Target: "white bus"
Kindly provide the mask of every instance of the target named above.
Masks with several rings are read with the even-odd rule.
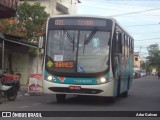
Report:
[[[130,88],[133,77],[133,51],[134,41],[132,37],[119,25],[115,19],[93,16],[71,16],[68,15],[64,16],[60,16],[49,18],[47,22],[46,33],[45,51],[43,73],[43,93],[55,94],[58,102],[64,102],[67,94],[83,95],[94,96],[100,96],[112,98],[113,102],[115,97],[121,95],[127,97],[129,88]]]

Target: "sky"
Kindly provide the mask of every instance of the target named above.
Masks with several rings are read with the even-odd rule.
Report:
[[[160,0],[79,0],[82,2],[78,4],[77,14],[90,15],[92,15],[107,16],[115,18],[123,28],[133,36],[135,42],[134,43],[134,51],[136,52],[140,52],[140,54],[142,58],[146,57],[148,52],[146,48],[150,45],[152,44],[156,44],[156,43],[160,45]]]

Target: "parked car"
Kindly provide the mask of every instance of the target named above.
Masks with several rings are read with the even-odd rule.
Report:
[[[134,79],[138,78],[142,77],[141,76],[140,72],[137,71],[133,73]]]
[[[142,72],[140,73],[141,77],[146,76],[146,72]]]
[[[152,72],[151,75],[157,76],[157,72]]]

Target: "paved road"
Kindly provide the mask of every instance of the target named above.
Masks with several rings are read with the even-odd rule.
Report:
[[[117,98],[116,102],[114,103],[104,102],[99,100],[99,99],[92,97],[86,97],[68,96],[67,97],[66,103],[62,104],[57,103],[54,95],[33,96],[22,96],[18,97],[16,101],[10,102],[7,101],[0,105],[0,110],[3,111],[160,111],[160,80],[158,80],[156,76],[149,76],[147,77],[143,77],[138,79],[134,79],[132,87],[129,92],[129,96],[126,98]],[[146,118],[144,119],[151,120],[160,120],[157,118]],[[137,118],[135,119],[143,120],[144,118]],[[119,118],[124,120],[125,119],[127,120],[128,118]],[[59,120],[63,119],[58,117],[57,119]],[[70,119],[72,118],[68,117],[64,119]],[[89,118],[93,120],[98,118]],[[103,119],[107,119],[102,117],[99,119]],[[83,120],[88,119],[83,117]],[[110,118],[110,120],[114,119],[116,118]],[[79,119],[81,118],[77,118],[75,119]],[[134,119],[136,118],[132,118],[130,119]]]

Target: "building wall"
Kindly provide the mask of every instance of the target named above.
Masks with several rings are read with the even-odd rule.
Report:
[[[71,15],[77,14],[77,0],[57,0],[57,2],[59,2],[63,5],[67,7],[69,10],[69,14],[73,14]]]
[[[33,4],[37,2],[40,2],[42,7],[43,5],[45,7],[45,11],[51,15],[49,16],[56,16],[54,15],[64,14],[61,12],[56,10],[56,2],[57,2],[63,5],[69,9],[69,14],[76,14],[77,12],[77,0],[35,0],[37,1],[33,0],[34,1],[30,0],[26,2],[30,2],[28,3]],[[19,5],[20,4],[24,1],[19,1]]]
[[[134,70],[136,71],[140,71],[141,69],[141,60],[139,54],[140,53],[134,53]]]
[[[16,11],[18,0],[0,0],[0,18],[2,18],[15,17],[16,15]]]
[[[21,85],[27,85],[29,81],[29,79],[32,73],[33,74],[38,74],[36,73],[41,74],[42,72],[42,57],[30,56],[28,50],[29,52],[29,47],[23,46],[22,46],[24,50],[15,44],[14,43],[12,48],[7,45],[9,43],[4,43],[6,44],[5,49],[5,55],[4,70],[8,70],[7,71],[8,76],[10,74],[20,73],[21,74],[21,78],[20,81]],[[20,50],[18,52],[16,49],[16,48]]]
[[[43,62],[42,64],[43,60],[42,56],[31,57],[30,55],[29,61],[30,69],[29,67],[30,73],[31,74],[42,74],[42,68]]]
[[[29,47],[28,47],[21,45],[9,42],[5,42],[4,59],[4,71],[5,69],[8,75],[18,73],[22,74],[21,75],[20,83],[23,85],[26,85],[28,82],[30,69],[29,71]]]
[[[26,85],[28,83],[29,75],[29,64],[28,66],[29,62],[29,55],[27,54],[25,54],[14,52],[12,54],[12,67],[15,73],[17,73],[15,72],[21,73],[21,77],[20,82],[22,85]]]

